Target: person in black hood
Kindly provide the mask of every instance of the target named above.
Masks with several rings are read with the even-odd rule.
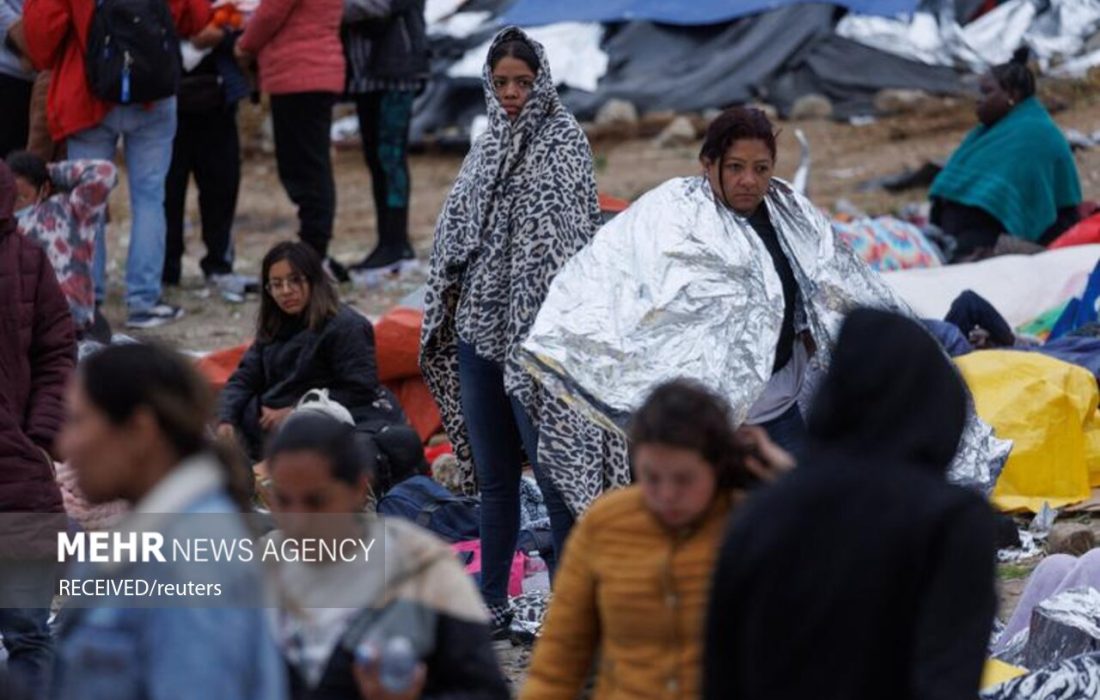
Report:
[[[976,697],[996,604],[994,585],[995,529],[992,511],[979,494],[947,483],[945,475],[957,449],[966,419],[967,399],[962,381],[929,334],[914,321],[882,311],[863,309],[852,312],[844,323],[828,374],[819,391],[807,426],[810,442],[801,465],[752,497],[732,524],[721,550],[712,588],[705,643],[704,697],[708,699],[939,699]]]

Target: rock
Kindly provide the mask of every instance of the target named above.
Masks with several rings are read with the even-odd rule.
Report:
[[[797,121],[820,120],[831,118],[833,112],[833,106],[830,100],[823,95],[815,94],[809,94],[798,99],[794,104],[791,110],[791,118]]]
[[[877,93],[874,99],[874,107],[877,113],[882,115],[907,114],[918,111],[932,100],[931,96],[921,90],[903,89],[886,89]]]
[[[597,126],[622,125],[636,126],[639,120],[637,110],[633,104],[627,101],[618,99],[611,99],[600,108],[596,117]]]
[[[695,141],[697,137],[695,128],[691,121],[686,117],[681,116],[673,120],[660,134],[656,139],[655,144],[662,148],[678,148],[690,145]]]
[[[715,108],[708,108],[702,112],[702,117],[708,124],[713,121],[722,114],[723,110]]]
[[[1057,523],[1053,527],[1049,536],[1047,548],[1049,554],[1061,553],[1079,557],[1097,546],[1095,535],[1088,526],[1076,523]]]
[[[1024,654],[1024,666],[1033,669],[1040,668],[1083,654],[1100,651],[1100,591],[1090,588],[1082,588],[1064,592],[1045,601],[1035,608],[1031,618],[1029,638]]]
[[[637,128],[637,135],[643,137],[654,137],[658,135],[668,127],[679,115],[674,111],[668,110],[662,111],[648,112],[640,117]]]

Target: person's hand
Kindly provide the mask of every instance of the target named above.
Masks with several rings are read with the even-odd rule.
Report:
[[[364,700],[419,700],[426,680],[426,668],[423,663],[418,663],[413,676],[413,681],[409,690],[402,693],[390,692],[383,687],[380,681],[379,663],[365,669],[361,663],[353,663],[353,670],[360,697]]]
[[[744,465],[748,472],[764,483],[771,483],[794,468],[796,463],[792,456],[773,442],[764,429],[758,426],[744,426],[737,430],[736,437],[745,454]]]
[[[261,407],[260,424],[263,430],[269,432],[278,428],[293,411],[293,407],[289,407],[280,409],[274,409],[266,407]]]
[[[192,44],[195,48],[200,50],[209,49],[215,47],[223,41],[226,35],[224,30],[215,24],[209,24],[189,39]]]
[[[22,58],[27,56],[27,47],[22,19],[21,18],[9,26],[6,38],[7,42],[14,46]]]
[[[216,436],[220,439],[228,441],[236,440],[236,429],[232,424],[223,422],[216,427],[215,432]]]
[[[272,486],[272,480],[268,469],[266,460],[256,463],[252,467],[253,478],[256,492],[263,504],[270,509],[274,500]]]
[[[255,61],[255,58],[253,54],[241,48],[239,42],[234,45],[234,56],[239,66],[246,71],[250,70]]]

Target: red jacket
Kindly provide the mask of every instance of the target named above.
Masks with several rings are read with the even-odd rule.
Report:
[[[249,20],[244,33],[238,41],[240,49],[258,55],[260,88],[270,95],[310,92],[343,93],[345,81],[345,61],[340,35],[340,27],[343,11],[343,0],[264,0]]]
[[[100,124],[114,105],[93,96],[87,84],[85,73],[85,57],[88,33],[95,4],[95,0],[27,0],[23,9],[23,21],[29,56],[37,69],[53,71],[49,88],[47,108],[49,130],[53,140],[59,142],[71,135]],[[208,0],[167,0],[179,34],[185,38],[196,34],[209,23],[211,9]]]
[[[11,217],[14,200],[14,181],[9,169],[0,162],[0,513],[20,512],[31,513],[62,512],[62,501],[49,456],[64,416],[63,392],[75,365],[76,347],[75,334],[67,303],[45,252],[38,244],[18,233]]]

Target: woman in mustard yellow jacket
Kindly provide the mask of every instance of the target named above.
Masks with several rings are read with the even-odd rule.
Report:
[[[682,380],[659,386],[635,416],[629,433],[636,484],[607,495],[597,501],[573,531],[556,578],[554,595],[522,695],[522,700],[573,700],[585,685],[594,661],[598,659],[595,700],[699,697],[703,623],[713,566],[729,515],[753,473],[772,467],[790,467],[790,457],[770,443],[760,429],[735,430],[726,403],[698,384]]]

